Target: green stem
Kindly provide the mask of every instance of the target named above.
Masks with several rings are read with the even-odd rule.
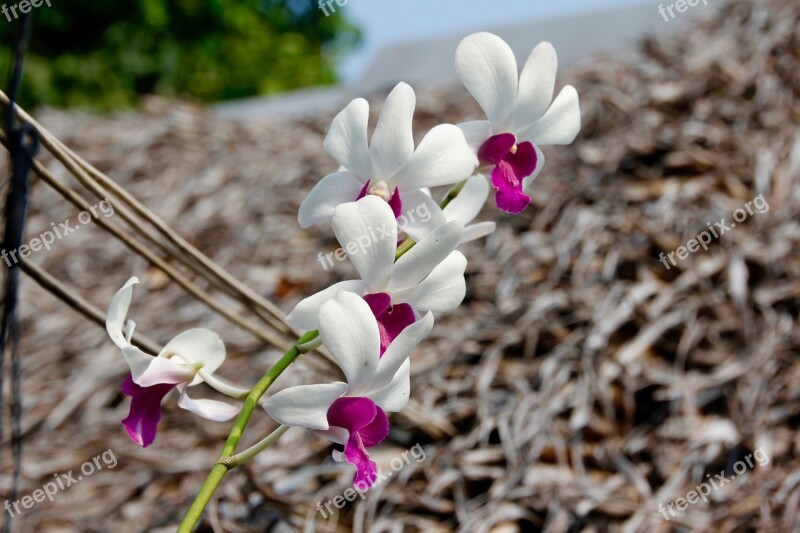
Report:
[[[465,185],[467,180],[460,182],[450,189],[439,204],[440,208],[444,209],[451,201],[457,197]],[[395,260],[396,261],[411,249],[416,243],[413,239],[407,238],[397,248]]]
[[[319,331],[312,331],[305,334],[284,354],[250,391],[245,399],[244,404],[230,432],[219,459],[212,469],[177,531],[181,533],[190,533],[196,525],[217,488],[228,471],[234,467],[232,463],[233,456],[246,427],[260,399],[271,385],[296,358],[308,350],[302,349],[298,345],[307,345],[316,339],[319,335]]]
[[[279,439],[289,428],[289,426],[281,425],[266,437],[251,447],[231,457],[229,461],[227,461],[231,468],[235,468],[251,459],[266,449]]]

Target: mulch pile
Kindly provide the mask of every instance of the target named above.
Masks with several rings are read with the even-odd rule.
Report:
[[[800,463],[798,459],[800,299],[800,4],[772,0],[736,3],[677,37],[644,42],[633,60],[597,56],[562,74],[561,82],[578,87],[585,127],[573,146],[545,149],[548,164],[535,186],[533,208],[518,217],[503,216],[490,204],[481,217],[500,222],[495,235],[462,248],[469,259],[467,300],[457,312],[438,320],[432,336],[413,354],[412,405],[392,418],[393,432],[374,456],[390,479],[327,519],[316,509],[348,488],[353,470],[332,462],[328,442],[294,428],[272,450],[227,477],[201,531],[533,531],[790,531],[800,529]],[[278,123],[238,124],[192,104],[149,98],[139,111],[103,117],[72,111],[39,113],[40,122],[93,164],[107,173],[238,278],[288,311],[302,297],[354,274],[346,262],[324,270],[316,255],[337,248],[329,228],[301,231],[296,222],[296,208],[314,182],[337,167],[321,146],[331,115]],[[26,278],[23,285],[24,495],[109,449],[119,463],[88,476],[12,521],[18,531],[173,531],[222,446],[230,424],[206,422],[167,402],[156,444],[143,451],[130,442],[120,424],[129,404],[118,389],[128,367],[103,332]],[[102,308],[130,275],[140,276],[130,316],[141,332],[163,343],[190,326],[218,330],[229,348],[222,376],[251,385],[279,354],[210,312],[91,223],[30,258]],[[479,118],[479,109],[462,88],[418,90],[417,135],[439,123]],[[29,239],[78,213],[38,180],[33,187]],[[721,472],[732,480],[666,521],[660,509]],[[731,229],[668,268],[659,260],[723,219]],[[332,377],[301,358],[276,386],[326,381]],[[252,444],[274,424],[258,413],[243,442]],[[10,482],[10,457],[5,443],[0,482],[4,497]],[[417,444],[423,449],[394,472],[391,463]],[[733,228],[734,215],[749,202],[756,207]],[[757,459],[740,475],[742,461],[758,449]],[[375,116],[385,93],[370,97]],[[47,165],[67,180],[61,166],[46,158]]]

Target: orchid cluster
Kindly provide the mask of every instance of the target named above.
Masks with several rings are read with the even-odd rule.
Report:
[[[320,180],[300,206],[298,220],[303,228],[329,222],[337,239],[346,251],[352,242],[370,243],[359,252],[347,254],[360,279],[342,281],[299,302],[286,318],[289,325],[308,331],[326,347],[347,381],[296,386],[282,390],[260,402],[265,412],[282,426],[306,428],[342,447],[333,453],[334,459],[355,466],[355,485],[362,490],[372,485],[378,471],[368,452],[390,434],[387,413],[402,411],[410,399],[410,353],[431,332],[435,316],[457,309],[465,297],[466,257],[457,249],[462,243],[486,236],[495,230],[495,222],[472,223],[494,189],[496,206],[506,213],[519,214],[532,203],[527,191],[545,164],[541,146],[572,143],[580,129],[578,92],[567,85],[553,101],[557,63],[555,49],[547,42],[534,47],[520,74],[512,50],[500,37],[480,32],[463,39],[456,52],[455,65],[460,79],[486,114],[485,120],[435,126],[415,145],[412,127],[416,95],[409,85],[400,82],[387,97],[371,138],[368,134],[369,103],[356,98],[335,117],[323,146],[341,167]],[[175,337],[154,357],[130,344],[135,325],[126,318],[136,277],[119,289],[108,310],[107,330],[132,370],[121,390],[132,398],[129,416],[122,422],[134,442],[145,447],[155,440],[162,399],[174,389],[179,393],[178,406],[211,420],[229,420],[240,410],[224,402],[189,398],[187,388],[202,383],[239,400],[248,393],[213,376],[225,359],[225,346],[214,332],[195,328]],[[433,200],[431,187],[451,186],[441,204]],[[425,221],[401,215],[422,208],[432,215]]]

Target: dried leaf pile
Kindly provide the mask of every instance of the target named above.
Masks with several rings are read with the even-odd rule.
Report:
[[[332,462],[328,444],[301,430],[291,430],[272,450],[227,478],[201,530],[219,532],[306,531],[799,531],[800,328],[800,4],[771,0],[733,4],[717,17],[671,39],[646,41],[632,60],[597,56],[561,75],[580,91],[585,128],[573,146],[546,150],[547,166],[535,186],[534,207],[519,217],[505,217],[488,205],[482,217],[500,218],[498,231],[487,240],[468,245],[468,299],[456,313],[438,320],[433,336],[414,353],[411,406],[393,419],[393,431],[375,457],[390,479],[327,519],[315,508],[347,489],[353,471]],[[302,297],[354,274],[346,262],[326,271],[316,257],[338,247],[327,228],[303,231],[296,225],[296,208],[314,182],[337,166],[320,146],[332,116],[280,123],[236,124],[192,104],[151,99],[137,112],[104,117],[54,110],[39,115],[44,126],[121,184],[232,273],[287,310]],[[173,531],[222,446],[230,424],[207,423],[167,402],[157,444],[143,451],[130,442],[119,423],[129,404],[117,390],[127,367],[105,334],[27,279],[22,292],[25,457],[23,495],[111,448],[119,464],[95,473],[13,520],[18,531]],[[189,327],[208,327],[221,333],[229,349],[223,376],[251,385],[278,355],[211,313],[94,226],[88,225],[31,257],[102,308],[130,275],[140,275],[131,312],[139,330],[162,343]],[[478,118],[479,110],[462,88],[418,90],[417,135],[436,124]],[[722,471],[730,479],[737,463],[760,447],[768,458],[667,521],[658,510]],[[659,260],[723,218],[729,227],[737,210],[761,194],[768,205],[668,269]],[[28,239],[77,214],[41,182],[34,184]],[[280,380],[277,387],[331,378],[311,360],[302,359]],[[272,429],[267,416],[257,416],[243,442],[252,443]],[[425,451],[424,461],[412,457],[394,472],[392,461],[417,444]],[[2,458],[1,490],[10,485],[8,448]],[[374,116],[384,95],[371,95]],[[48,166],[66,179],[65,171],[48,159]]]

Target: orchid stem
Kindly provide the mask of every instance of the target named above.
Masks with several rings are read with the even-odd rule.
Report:
[[[225,461],[229,466],[229,468],[235,468],[251,459],[266,449],[279,439],[289,428],[289,426],[281,425],[266,437],[251,447],[227,459],[221,459],[221,461]]]
[[[468,180],[463,180],[451,188],[439,204],[440,208],[444,209],[451,201],[457,197],[465,185]],[[417,243],[413,240],[407,237],[397,248],[395,259],[396,261],[411,249]]]
[[[293,361],[303,353],[309,350],[304,348],[319,336],[319,331],[311,331],[304,334],[272,367],[250,391],[245,399],[244,404],[231,430],[217,462],[213,467],[178,529],[177,533],[190,533],[200,519],[208,503],[227,472],[235,466],[229,463],[234,454],[241,438],[260,399],[272,384]]]
[[[232,384],[230,384],[218,378],[214,375],[208,373],[201,369],[198,374],[208,386],[225,395],[236,399],[243,400],[249,395],[250,391],[249,389],[245,389]]]

